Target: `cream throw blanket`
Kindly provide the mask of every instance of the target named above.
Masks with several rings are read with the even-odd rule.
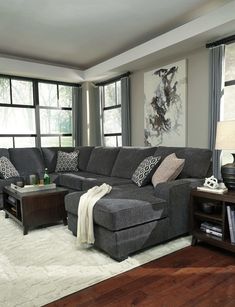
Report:
[[[112,188],[110,185],[104,183],[100,186],[96,186],[90,189],[84,194],[80,197],[79,205],[78,208],[77,231],[77,245],[80,246],[84,244],[93,244],[95,240],[94,236],[93,217],[93,208],[97,201],[110,192]]]

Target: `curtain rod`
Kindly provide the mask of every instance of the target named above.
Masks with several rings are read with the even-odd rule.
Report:
[[[121,79],[122,78],[127,77],[131,75],[131,72],[126,72],[128,73],[125,73],[121,75],[114,77],[105,81],[102,81],[94,84],[97,86],[101,86],[106,85],[110,83],[112,83]]]
[[[229,44],[235,42],[235,35],[234,35],[227,37],[216,41],[211,43],[206,44],[206,48],[209,48],[218,46],[222,44]]]

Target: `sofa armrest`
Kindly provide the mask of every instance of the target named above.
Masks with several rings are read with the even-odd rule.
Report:
[[[204,180],[203,179],[193,178],[189,178],[185,179],[178,179],[178,180],[161,183],[156,186],[154,190],[154,195],[157,197],[162,198],[168,201],[170,196],[172,196],[172,193],[174,193],[175,189],[179,189],[177,188],[183,189],[183,186],[186,190],[188,189],[192,190],[191,189],[203,184]]]
[[[191,189],[201,185],[205,181],[202,179],[187,178],[189,179],[181,179],[169,182],[161,183],[157,185],[154,191],[154,195],[167,201],[168,205],[169,229],[169,237],[175,237],[188,232],[190,228],[189,227],[189,202]]]

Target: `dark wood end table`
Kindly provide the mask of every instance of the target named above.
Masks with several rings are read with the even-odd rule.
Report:
[[[23,234],[26,235],[29,229],[36,227],[55,223],[61,220],[67,225],[67,213],[65,209],[64,200],[65,195],[68,193],[68,190],[60,187],[56,187],[55,189],[38,191],[25,193],[21,193],[16,191],[9,186],[3,188],[3,209],[5,212],[5,218],[10,217],[23,227]]]
[[[231,243],[229,227],[227,210],[227,206],[235,206],[235,191],[229,191],[223,194],[218,194],[207,192],[200,191],[196,189],[191,191],[190,207],[191,223],[192,245],[196,245],[199,240],[206,242],[209,244],[228,250],[235,253],[235,245]],[[208,222],[214,225],[218,225],[222,230],[220,238],[212,234],[206,233],[201,230],[201,222]],[[203,204],[208,204],[215,208],[214,212],[208,213],[203,210]]]

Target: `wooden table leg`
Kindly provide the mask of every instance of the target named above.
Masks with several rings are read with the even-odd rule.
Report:
[[[23,226],[23,235],[27,235],[28,233],[28,228],[25,226]]]
[[[192,240],[191,245],[194,246],[197,244],[197,238],[193,236],[192,235]]]

